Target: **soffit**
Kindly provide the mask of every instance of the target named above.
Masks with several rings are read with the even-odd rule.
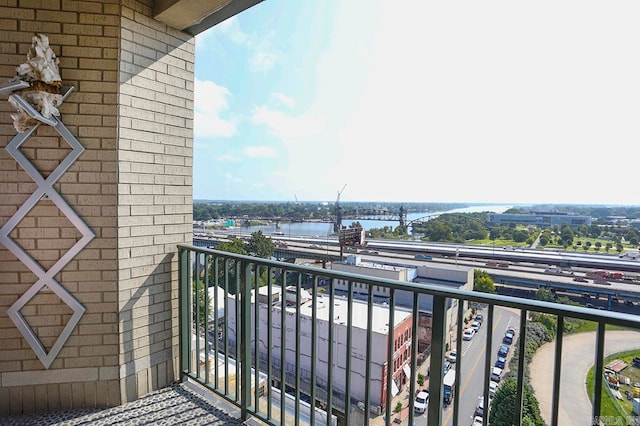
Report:
[[[194,36],[243,11],[263,1],[264,0],[155,0],[154,5],[154,19],[155,19],[179,30],[184,31]]]

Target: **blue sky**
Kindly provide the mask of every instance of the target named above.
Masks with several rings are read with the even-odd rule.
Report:
[[[342,187],[341,201],[640,204],[637,194],[640,124],[640,1],[629,1],[442,1],[340,0],[298,1],[267,0],[196,37],[194,179],[194,199],[309,201],[334,201]]]

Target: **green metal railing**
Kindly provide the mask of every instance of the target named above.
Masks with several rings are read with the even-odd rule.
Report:
[[[544,313],[558,318],[552,389],[551,426],[558,425],[561,364],[564,320],[571,318],[596,322],[595,380],[592,419],[600,418],[603,375],[605,325],[611,325],[640,330],[640,316],[505,296],[454,289],[436,285],[390,280],[240,255],[187,245],[179,245],[180,337],[181,371],[183,379],[194,380],[239,408],[243,419],[254,416],[269,424],[336,424],[349,425],[353,423],[350,413],[356,409],[363,411],[363,424],[368,425],[374,416],[383,416],[390,425],[394,412],[393,391],[394,359],[398,354],[393,333],[399,315],[411,315],[411,342],[418,342],[419,297],[433,297],[431,332],[428,425],[440,425],[444,423],[443,390],[443,375],[447,342],[447,307],[452,305],[457,322],[456,337],[458,358],[462,353],[462,325],[470,303],[486,306],[486,351],[484,359],[484,424],[488,424],[490,379],[494,313],[496,307],[514,308],[520,312],[520,336],[525,336],[529,313]],[[517,388],[513,424],[521,425],[524,388],[524,369],[525,338],[518,340]],[[411,377],[408,383],[409,399],[408,424],[414,424],[414,397],[416,391],[418,344],[412,344],[410,353]],[[389,326],[385,345],[376,346],[373,328],[374,312],[384,306]],[[354,297],[356,284],[359,289],[365,288],[366,326],[364,330],[355,330],[352,306],[361,302]],[[407,308],[398,306],[396,293],[401,290],[413,293],[413,305]],[[338,300],[344,300],[349,308],[346,320],[337,324],[335,308]],[[360,370],[350,348],[364,343],[364,371]],[[303,288],[313,295],[310,315],[301,313]],[[373,287],[389,289],[385,304],[374,303]],[[361,375],[367,385],[381,379],[381,395],[373,394],[374,386],[357,387]],[[382,373],[373,370],[373,358],[386,353]],[[453,402],[453,425],[460,424],[460,404]],[[456,367],[454,395],[460,395],[461,369]],[[285,286],[293,286],[296,300],[286,303]],[[337,283],[346,283],[346,295],[338,296]],[[253,291],[261,286],[263,301]],[[319,320],[321,311],[327,312],[327,321]],[[364,341],[354,340],[364,332]],[[317,295],[327,302],[321,306]],[[280,290],[280,301],[275,301]]]

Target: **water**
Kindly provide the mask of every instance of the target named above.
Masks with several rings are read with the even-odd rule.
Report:
[[[266,235],[270,235],[276,232],[281,232],[286,236],[314,236],[325,237],[333,233],[333,223],[318,223],[314,222],[292,223],[281,223],[279,230],[275,224],[267,225],[246,226],[239,229],[243,233],[251,233],[259,231]],[[432,218],[444,213],[461,213],[488,212],[501,213],[509,209],[514,206],[508,205],[483,205],[455,209],[439,212],[429,212],[407,213],[407,220],[409,222],[418,219]],[[379,220],[357,220],[366,230],[373,228],[381,228],[388,226],[393,229],[399,225],[399,221]],[[343,225],[347,227],[356,220],[342,220]]]

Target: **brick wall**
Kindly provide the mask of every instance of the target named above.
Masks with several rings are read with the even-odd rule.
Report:
[[[150,11],[139,3],[122,9],[122,24],[119,109],[120,124],[118,146],[119,181],[118,186],[118,218],[119,306],[121,317],[120,343],[120,375],[124,379],[122,385],[123,399],[130,400],[177,377],[178,370],[177,265],[176,244],[192,240],[192,176],[194,43],[190,37],[167,28],[149,17]]]
[[[7,309],[38,280],[35,274],[0,244],[0,414],[117,405],[172,381],[177,376],[177,272],[176,243],[191,241],[192,200],[191,195],[192,119],[194,39],[149,19],[151,1],[102,1],[10,0],[0,2],[0,83],[15,77],[15,67],[25,61],[34,32],[46,33],[58,58],[63,85],[76,88],[60,108],[62,120],[86,150],[54,187],[95,234],[95,238],[59,272],[55,279],[87,309],[48,370],[43,366],[7,314]],[[78,241],[80,233],[51,200],[40,200],[9,235],[44,268],[48,269]],[[3,95],[0,102],[0,226],[6,224],[37,186],[4,148],[16,134],[10,115],[14,111]],[[46,349],[50,349],[73,312],[46,286],[20,311]],[[20,150],[46,177],[71,150],[51,127],[42,124]]]

